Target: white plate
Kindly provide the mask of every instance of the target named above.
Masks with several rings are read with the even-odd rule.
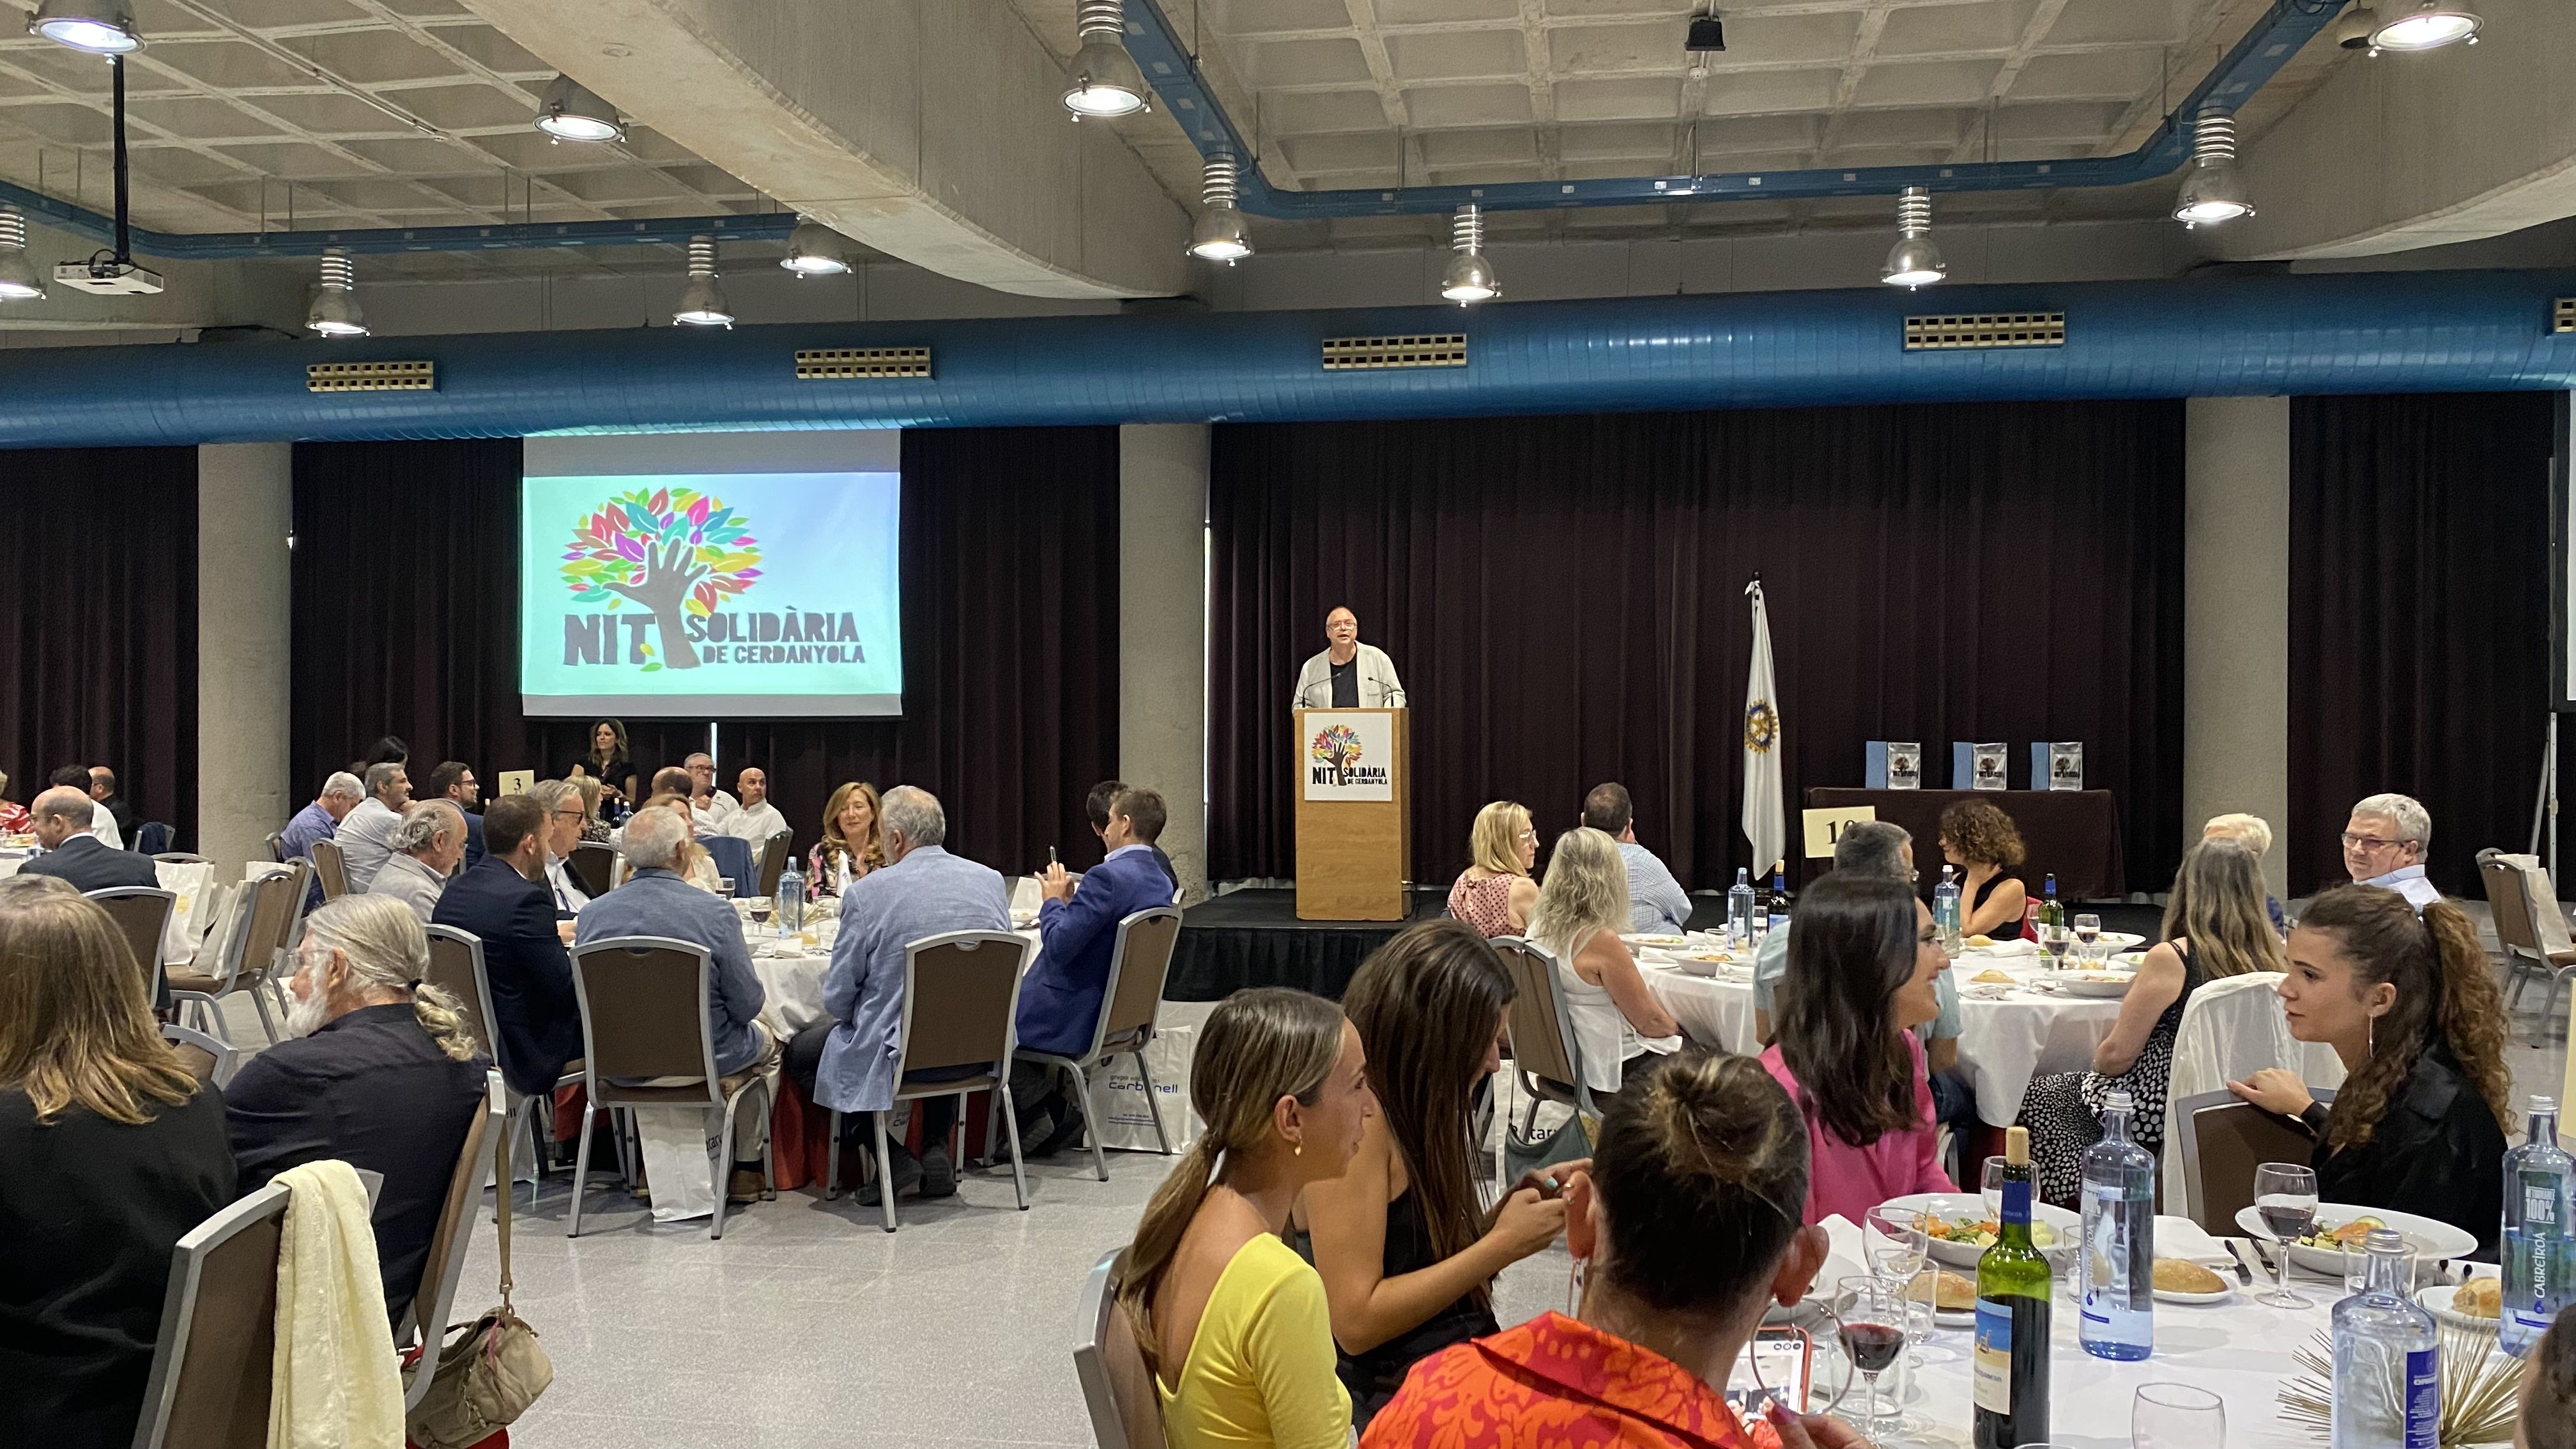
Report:
[[[2474,1236],[2446,1222],[2384,1209],[2322,1202],[2316,1212],[2316,1225],[2319,1230],[2334,1230],[2362,1216],[2374,1216],[2402,1234],[2423,1262],[2466,1257],[2478,1247]],[[2293,1264],[2311,1273],[2340,1279],[2343,1273],[2343,1252],[2292,1245],[2290,1254]],[[2249,1206],[2240,1210],[2235,1221],[2251,1236],[2277,1249],[2277,1243],[2263,1223],[2257,1207]]]
[[[2202,1264],[2222,1279],[2222,1288],[2212,1293],[2195,1293],[2159,1288],[2154,1289],[2154,1297],[2159,1301],[2178,1304],[2195,1305],[2218,1304],[2229,1300],[2234,1295],[2235,1285],[2228,1277],[2229,1270],[2210,1265]]]
[[[1914,1209],[1936,1219],[1986,1218],[1986,1212],[1981,1194],[1913,1194],[1889,1200],[1884,1206]],[[2055,1232],[2055,1241],[2041,1249],[2053,1261],[2071,1254],[2080,1233],[2081,1219],[2076,1213],[2042,1203],[2033,1203],[2034,1224],[2045,1224]],[[1934,1238],[1929,1240],[1930,1257],[1938,1264],[1946,1267],[1973,1269],[1986,1249],[1971,1244]]]
[[[2451,1305],[2461,1285],[2437,1284],[2421,1289],[2416,1295],[2417,1301],[2443,1323],[2494,1333],[2500,1324],[2498,1318],[2473,1316],[2453,1311]]]
[[[1804,1324],[1818,1315],[1817,1308],[1829,1302],[1843,1278],[1868,1276],[1867,1271],[1836,1255],[1828,1258],[1809,1285],[1808,1295],[1795,1305],[1784,1307],[1774,1302],[1766,1310],[1764,1321],[1771,1324],[1788,1323]]]
[[[2145,944],[2145,937],[2138,934],[2104,930],[2097,935],[2097,943],[2104,946],[2111,952],[2125,952]]]
[[[1687,945],[1687,937],[1681,934],[1667,933],[1643,933],[1623,934],[1619,938],[1630,946],[1679,947]]]
[[[2127,973],[2069,973],[2052,978],[2052,985],[2069,995],[2093,998],[2110,998],[2123,997],[2134,983],[2134,977]],[[2096,974],[2106,979],[2085,979]]]

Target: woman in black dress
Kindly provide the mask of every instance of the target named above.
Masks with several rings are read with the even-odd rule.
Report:
[[[2021,937],[2027,893],[2021,881],[2009,873],[2025,861],[2025,846],[2011,818],[1990,801],[1973,799],[1956,802],[1943,811],[1938,826],[1939,844],[1946,862],[1962,869],[1961,936],[1985,936],[2000,942]]]
[[[604,801],[634,804],[637,773],[629,757],[627,733],[621,721],[604,719],[595,723],[590,735],[590,751],[572,766],[567,776],[586,775],[600,781]]]

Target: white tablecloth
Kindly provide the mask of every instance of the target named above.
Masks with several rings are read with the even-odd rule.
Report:
[[[2095,1046],[2109,1034],[2120,1012],[2120,1000],[2056,996],[2017,986],[1998,999],[1985,999],[1971,979],[1988,969],[2000,969],[2024,983],[2044,976],[2034,959],[1968,951],[1953,961],[1953,978],[1961,993],[1960,1065],[1975,1090],[1979,1116],[1990,1124],[2007,1125],[2016,1120],[2024,1093],[2035,1075],[2089,1068]],[[1758,1053],[1753,1031],[1753,989],[1749,967],[1713,977],[1694,976],[1668,966],[1645,962],[1640,968],[1651,991],[1695,1041],[1742,1054]]]
[[[815,944],[781,941],[774,925],[758,929],[745,923],[746,938],[752,949],[752,965],[768,997],[761,1016],[783,1043],[805,1027],[823,1019],[823,979],[837,932],[837,921],[828,919],[817,923]],[[1033,928],[1017,932],[1034,946],[1040,938]]]

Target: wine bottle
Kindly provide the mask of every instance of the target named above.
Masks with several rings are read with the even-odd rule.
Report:
[[[2050,1354],[2053,1283],[2050,1265],[2032,1240],[2032,1176],[2027,1128],[2016,1126],[2007,1130],[2003,1192],[1997,1241],[1979,1258],[1973,1372],[1975,1449],[2012,1449],[2050,1439]]]

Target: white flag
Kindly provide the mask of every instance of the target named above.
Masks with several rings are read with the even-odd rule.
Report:
[[[1742,827],[1751,845],[1755,875],[1767,873],[1785,857],[1786,829],[1782,768],[1783,730],[1775,686],[1772,652],[1765,599],[1758,578],[1746,587],[1751,603],[1753,641],[1743,725],[1744,749]]]

